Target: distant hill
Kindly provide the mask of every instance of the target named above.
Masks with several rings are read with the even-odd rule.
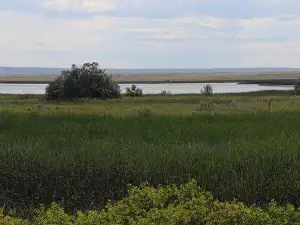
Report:
[[[38,75],[51,75],[60,74],[63,69],[61,68],[47,68],[29,67],[0,67],[0,75],[14,75],[19,74]]]
[[[224,68],[202,69],[146,69],[107,69],[107,72],[113,74],[132,74],[167,73],[202,73],[200,72],[207,73],[223,73],[221,72],[227,73],[250,72],[265,72],[296,71],[300,71],[300,68],[273,68]],[[18,74],[43,75],[53,75],[60,74],[63,68],[53,68],[31,67],[0,67],[0,75],[14,75]]]

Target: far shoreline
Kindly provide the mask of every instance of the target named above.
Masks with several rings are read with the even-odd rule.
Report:
[[[177,73],[158,73],[136,74],[124,73],[126,74],[109,74],[116,83],[121,84],[170,84],[209,83],[230,83],[247,84],[270,85],[293,85],[296,80],[300,78],[300,71],[282,71],[278,72],[263,72],[227,73],[223,72],[217,73],[191,73],[187,72]],[[5,84],[48,84],[60,75],[56,74],[41,75],[25,74],[14,74],[12,75],[0,75],[0,83]]]
[[[138,81],[134,80],[122,81],[115,81],[119,84],[187,84],[192,83],[190,84],[197,83],[229,83],[248,84],[255,84],[267,86],[289,86],[294,85],[296,79],[287,79],[257,80],[252,80],[254,79],[248,80],[239,80],[241,79],[234,80],[230,79],[226,80],[227,79],[221,80],[203,80],[199,79],[201,80],[177,80],[173,81],[171,80],[163,81],[159,80],[147,81],[138,80]],[[48,83],[52,81],[26,80],[0,80],[0,84],[50,84]]]

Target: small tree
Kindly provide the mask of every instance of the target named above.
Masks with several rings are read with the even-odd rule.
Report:
[[[46,88],[46,92],[45,97],[49,100],[76,99],[79,98],[99,98],[103,99],[112,98],[120,98],[120,88],[118,84],[113,81],[111,77],[107,75],[105,71],[100,69],[98,63],[94,62],[92,63],[85,63],[82,67],[78,68],[76,65],[72,65],[70,70],[63,71],[61,75],[51,82],[49,84]]]
[[[136,87],[136,85],[132,85],[131,88],[127,87],[126,90],[126,91],[125,95],[128,96],[134,97],[138,97],[143,95],[143,93],[142,89]]]
[[[300,93],[300,78],[296,80],[294,84],[294,88],[295,94],[299,95]]]
[[[213,89],[211,85],[209,84],[205,85],[204,85],[201,91],[202,94],[207,95],[212,95],[213,93]]]

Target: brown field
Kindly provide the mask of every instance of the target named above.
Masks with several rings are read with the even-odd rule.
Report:
[[[277,71],[279,72],[241,73],[163,73],[141,74],[111,74],[114,80],[120,83],[143,83],[180,82],[228,82],[232,81],[239,82],[272,81],[276,80],[279,82],[284,80],[288,81],[292,81],[300,77],[300,72],[284,71]],[[15,75],[0,75],[0,83],[47,83],[57,77],[57,75],[38,75],[20,74]]]

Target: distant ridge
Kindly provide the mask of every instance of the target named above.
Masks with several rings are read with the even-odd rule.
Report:
[[[61,68],[48,68],[30,67],[0,67],[0,75],[14,75],[18,74],[39,75],[51,75],[60,74],[63,69]]]
[[[300,68],[279,68],[265,67],[263,68],[223,68],[201,69],[184,69],[186,68],[178,69],[106,69],[107,72],[113,74],[136,74],[157,73],[219,73],[223,73],[254,72],[265,72],[296,71],[300,71]],[[0,67],[0,75],[15,75],[19,74],[38,75],[53,75],[60,74],[64,68],[54,68],[32,67]]]

